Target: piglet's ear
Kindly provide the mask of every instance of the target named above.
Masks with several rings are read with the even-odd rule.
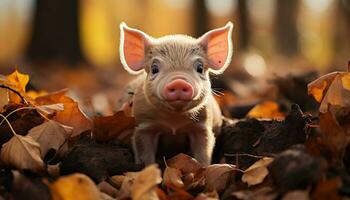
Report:
[[[145,58],[145,51],[146,47],[151,44],[150,43],[151,37],[149,36],[145,33],[139,30],[128,27],[123,21],[120,25],[120,56],[121,62],[126,70],[130,73],[133,74],[137,74],[143,71],[143,65]]]
[[[232,55],[232,36],[233,24],[229,21],[225,26],[217,29],[212,30],[206,33],[198,39],[199,41],[206,51],[209,62],[210,67],[212,72],[219,74],[223,72],[227,68],[230,63]]]

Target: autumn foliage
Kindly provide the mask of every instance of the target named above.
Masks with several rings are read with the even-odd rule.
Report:
[[[348,173],[350,169],[349,131],[350,107],[350,72],[336,72],[325,75],[310,83],[307,87],[310,97],[315,99],[320,105],[318,110],[308,110],[306,115],[293,101],[283,105],[278,99],[263,99],[251,107],[242,119],[232,119],[226,118],[221,133],[217,138],[212,165],[204,166],[188,155],[179,154],[171,158],[163,158],[161,163],[145,166],[135,164],[130,144],[133,128],[137,125],[133,117],[121,110],[110,116],[86,116],[76,101],[68,96],[67,89],[54,92],[27,91],[26,86],[30,80],[28,75],[16,71],[9,75],[0,77],[0,106],[1,110],[0,129],[1,152],[0,195],[6,199],[54,199],[59,200],[82,199],[126,199],[145,200],[149,199],[174,200],[255,199],[344,199],[349,197],[350,178]],[[218,98],[221,108],[226,109],[235,105],[235,95],[225,91],[223,96]],[[230,114],[230,109],[223,112]]]

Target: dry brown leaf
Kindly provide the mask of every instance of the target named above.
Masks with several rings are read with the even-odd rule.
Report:
[[[178,188],[184,188],[184,184],[181,178],[182,176],[182,174],[180,170],[167,166],[166,167],[163,174],[163,185],[168,186],[166,187],[173,186],[174,186]]]
[[[41,151],[41,157],[44,158],[46,154],[50,149],[54,149],[57,151],[61,146],[70,136],[72,134],[73,128],[61,124],[55,121],[51,120],[48,121],[40,125],[33,128],[28,132],[28,136],[31,136],[33,139],[39,143]]]
[[[1,153],[1,160],[8,165],[16,168],[22,170],[29,170],[33,172],[41,173],[45,170],[45,166],[43,161],[40,156],[40,146],[32,137],[28,136],[14,135],[11,139],[2,146]]]
[[[247,116],[253,118],[259,118],[276,119],[280,120],[284,119],[285,115],[284,114],[280,112],[279,106],[276,102],[270,101],[265,101],[255,106],[248,112]]]
[[[58,180],[51,184],[49,186],[52,196],[52,200],[99,200],[100,198],[100,193],[98,189],[92,180],[87,176],[83,174],[77,173],[76,173],[69,175],[60,177]]]
[[[95,117],[93,120],[93,136],[96,140],[101,141],[107,141],[116,138],[122,140],[126,138],[121,138],[123,132],[129,129],[131,129],[136,125],[135,122],[135,118],[133,117],[126,116],[124,112],[123,111],[119,111],[114,114],[115,115],[103,117]]]
[[[202,168],[202,166],[198,161],[191,157],[185,154],[181,153],[179,154],[168,160],[167,159],[167,164],[168,166],[179,170],[184,174],[190,173],[194,173],[198,170]]]
[[[334,72],[325,75],[312,82],[308,84],[308,93],[314,97],[317,102],[321,103],[319,110],[322,114],[328,111],[328,107],[329,105],[333,106],[348,107],[350,106],[350,73],[346,72]]]
[[[133,200],[154,200],[158,199],[157,193],[156,192],[156,188],[159,183],[161,183],[162,179],[161,176],[161,172],[157,165],[150,165],[138,173],[132,186],[131,191],[131,196]]]
[[[342,163],[343,155],[344,152],[349,140],[349,138],[346,132],[339,124],[332,113],[333,112],[326,112],[325,114],[321,113],[319,114],[320,122],[320,128],[322,135],[322,140],[324,143],[328,148],[328,149],[332,151],[332,161],[336,162],[337,163]]]
[[[119,191],[110,184],[108,182],[104,181],[103,181],[101,182],[97,185],[97,186],[100,191],[100,192],[105,193],[112,197],[116,198],[119,194]]]
[[[131,191],[132,185],[133,185],[138,172],[127,172],[129,173],[125,173],[125,178],[124,176],[123,181],[120,188],[119,198],[122,199],[130,199],[131,197]]]
[[[215,190],[219,192],[223,191],[224,190],[231,179],[233,174],[236,169],[236,165],[226,164],[214,164],[206,167],[205,175],[206,185],[206,190],[208,191]]]
[[[120,189],[123,182],[124,182],[125,176],[123,175],[116,175],[108,178],[108,182],[112,185],[117,189]]]
[[[268,170],[267,167],[274,159],[270,157],[263,157],[263,158],[259,160],[252,165],[247,169],[245,170],[243,175],[242,178],[242,182],[247,183],[249,186],[258,184],[262,183],[265,178],[268,174]]]
[[[36,98],[35,101],[37,105],[46,105],[62,103],[64,106],[64,110],[62,111],[58,111],[54,117],[51,119],[57,121],[67,126],[74,127],[72,137],[78,136],[81,133],[92,128],[92,123],[90,119],[80,110],[78,103],[69,97],[66,96],[67,90],[61,90],[56,92],[47,95]]]

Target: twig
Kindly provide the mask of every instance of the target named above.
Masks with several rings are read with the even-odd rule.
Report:
[[[265,156],[261,156],[249,154],[246,153],[236,154],[225,153],[224,156],[236,156],[237,157],[242,156],[246,156],[256,158],[262,158]]]
[[[13,92],[18,95],[21,99],[22,102],[26,104],[28,104],[28,103],[25,99],[20,93],[21,92],[19,92],[8,86],[4,85],[0,85],[0,88],[4,88],[9,90]]]

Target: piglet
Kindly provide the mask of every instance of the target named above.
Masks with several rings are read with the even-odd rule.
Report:
[[[139,30],[128,27],[123,21],[120,25],[120,57],[123,67],[131,74],[138,74],[139,76],[127,86],[122,97],[123,102],[129,100],[133,102],[132,112],[137,122],[133,137],[133,148],[137,163],[142,163],[146,165],[156,162],[156,157],[159,149],[174,151],[178,149],[187,149],[187,153],[205,165],[210,164],[216,136],[221,126],[222,122],[220,109],[212,94],[209,73],[220,74],[229,66],[232,55],[232,43],[231,39],[233,26],[230,21],[223,27],[212,30],[196,39],[186,35],[169,35],[158,38],[154,38]]]

